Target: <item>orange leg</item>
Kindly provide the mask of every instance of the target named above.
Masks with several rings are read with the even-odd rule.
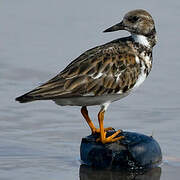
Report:
[[[81,112],[86,121],[91,129],[92,133],[95,133],[96,131],[96,129],[93,123],[89,117],[87,108],[85,107],[87,106],[83,106],[81,109]]]
[[[86,121],[91,129],[91,130],[93,134],[96,133],[100,133],[100,129],[95,127],[93,123],[89,117],[87,108],[85,107],[87,106],[83,106],[81,109],[81,112]],[[111,127],[107,127],[109,128],[105,128],[104,131],[112,130],[114,128]]]
[[[103,110],[99,112],[98,117],[99,124],[100,130],[100,140],[103,144],[107,143],[114,142],[116,141],[124,138],[124,136],[122,136],[115,138],[121,131],[122,130],[118,130],[117,132],[110,136],[106,138],[106,132],[105,132],[103,123],[104,117],[104,113],[105,111]],[[96,140],[99,141],[99,139]]]

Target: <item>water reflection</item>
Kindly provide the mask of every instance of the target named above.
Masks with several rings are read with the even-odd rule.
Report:
[[[159,167],[154,168],[150,170],[140,174],[141,173],[135,173],[131,172],[127,173],[128,172],[123,172],[107,170],[97,170],[92,168],[85,165],[81,165],[80,167],[79,174],[80,180],[160,180],[161,174],[161,168]]]

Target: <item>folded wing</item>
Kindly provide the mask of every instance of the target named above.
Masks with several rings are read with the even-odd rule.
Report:
[[[134,54],[131,49],[125,44],[121,44],[121,50],[116,43],[109,43],[102,46],[99,46],[89,50],[84,53],[67,66],[66,68],[55,77],[44,84],[27,93],[15,99],[22,103],[37,100],[42,100],[62,98],[78,96],[100,96],[109,94],[122,93],[130,90],[134,85],[140,72],[140,65],[135,62],[136,58]]]

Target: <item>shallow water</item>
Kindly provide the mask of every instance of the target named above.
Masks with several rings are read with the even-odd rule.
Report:
[[[158,43],[154,50],[154,60],[153,69],[149,77],[141,87],[133,94],[119,101],[112,104],[109,108],[105,116],[105,125],[132,131],[140,132],[148,135],[152,135],[160,144],[163,152],[164,162],[161,167],[151,171],[144,175],[138,175],[145,179],[153,179],[155,175],[157,179],[165,180],[172,179],[174,180],[179,179],[180,171],[180,123],[179,119],[180,113],[180,89],[179,76],[180,62],[178,57],[180,44],[179,30],[180,2],[176,0],[172,1],[154,0],[148,2],[143,0],[122,2],[118,1],[85,1],[81,0],[77,1],[63,0],[59,1],[35,0],[28,1],[18,0],[11,1],[7,0],[2,0],[0,8],[0,93],[1,100],[0,109],[0,179],[44,179],[79,179],[101,179],[100,175],[105,173],[94,172],[94,178],[91,174],[91,169],[80,167],[79,156],[79,148],[82,137],[87,135],[91,132],[80,114],[80,107],[61,107],[56,105],[50,101],[25,104],[19,104],[13,100],[15,97],[28,91],[54,76],[76,57],[89,48],[109,41],[128,34],[125,32],[119,32],[106,34],[100,33],[105,29],[115,23],[119,22],[125,12],[133,9],[140,8],[147,9],[153,16],[155,20],[158,33]],[[108,179],[132,179],[134,175],[123,174],[122,176],[117,173],[111,172],[106,172]],[[97,120],[96,115],[100,107],[90,107],[90,113],[97,125]]]

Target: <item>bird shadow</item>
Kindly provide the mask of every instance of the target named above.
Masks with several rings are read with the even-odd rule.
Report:
[[[160,167],[156,167],[149,170],[147,170],[143,172],[129,172],[123,171],[109,170],[105,170],[95,169],[86,165],[81,165],[79,170],[79,174],[80,180],[160,180],[161,174],[161,169]]]

